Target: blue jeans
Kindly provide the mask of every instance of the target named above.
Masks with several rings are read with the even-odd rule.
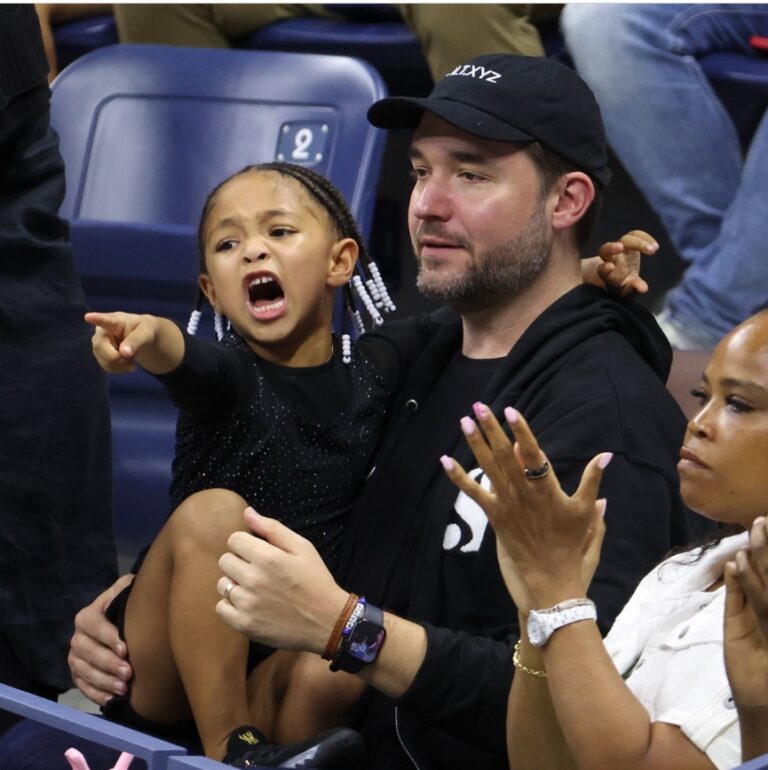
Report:
[[[667,295],[665,308],[672,323],[700,339],[702,347],[710,347],[740,321],[768,305],[768,114],[764,115],[752,140],[747,157],[743,158],[736,128],[695,58],[716,50],[747,51],[749,35],[768,35],[768,5],[594,5],[568,4],[561,18],[562,30],[578,71],[591,87],[600,103],[611,145],[663,223],[680,256],[690,263],[679,285]]]

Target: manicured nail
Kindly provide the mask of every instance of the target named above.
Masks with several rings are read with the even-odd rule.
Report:
[[[607,499],[604,499],[600,502],[602,502],[602,509],[600,512],[600,516],[604,518],[607,510]]]
[[[445,455],[440,457],[440,462],[443,468],[447,471],[451,471],[455,466],[455,462],[449,457]]]
[[[519,413],[515,409],[511,407],[507,407],[504,411],[505,417],[509,423],[515,423],[518,419]]]
[[[611,461],[613,457],[613,453],[607,452],[602,454],[598,462],[598,467],[601,469],[605,469]]]
[[[476,402],[473,406],[473,410],[478,419],[484,420],[488,415],[488,410],[486,406],[480,402]]]
[[[463,417],[460,422],[461,428],[465,435],[471,435],[476,431],[476,426],[474,422],[468,417]]]

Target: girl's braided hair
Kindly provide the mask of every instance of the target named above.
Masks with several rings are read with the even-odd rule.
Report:
[[[200,271],[206,272],[205,253],[205,230],[209,216],[219,190],[234,178],[251,172],[272,171],[297,181],[323,209],[328,216],[336,235],[340,238],[352,238],[358,243],[359,255],[355,273],[344,290],[344,304],[357,333],[364,332],[364,325],[356,306],[354,290],[377,326],[383,322],[379,309],[389,312],[395,309],[381,278],[377,265],[371,258],[355,220],[341,193],[327,178],[308,167],[282,162],[269,162],[247,166],[225,179],[213,189],[206,199],[198,227],[197,240]],[[191,333],[195,332],[203,299],[201,291],[198,296],[195,322],[190,320]]]

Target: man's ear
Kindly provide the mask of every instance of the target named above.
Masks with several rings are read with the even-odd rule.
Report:
[[[585,214],[595,197],[595,189],[592,181],[586,173],[578,171],[566,173],[557,184],[555,190],[558,195],[552,214],[551,224],[555,230],[565,230],[575,225]]]
[[[331,252],[327,280],[327,284],[335,288],[346,284],[352,276],[359,253],[359,247],[357,242],[352,238],[344,238],[333,244]]]
[[[205,273],[201,273],[198,280],[199,286],[201,290],[206,297],[216,313],[221,313],[221,310],[218,304],[215,287],[209,275]]]

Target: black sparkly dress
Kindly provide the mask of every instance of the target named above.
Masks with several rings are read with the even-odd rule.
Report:
[[[260,513],[277,519],[312,542],[330,568],[334,567],[345,521],[366,477],[391,396],[369,346],[354,344],[351,364],[342,363],[338,342],[330,362],[311,368],[282,367],[260,359],[237,335],[229,334],[223,346],[188,337],[183,365],[161,379],[180,411],[170,496],[172,511],[193,492],[220,487],[236,492]]]

